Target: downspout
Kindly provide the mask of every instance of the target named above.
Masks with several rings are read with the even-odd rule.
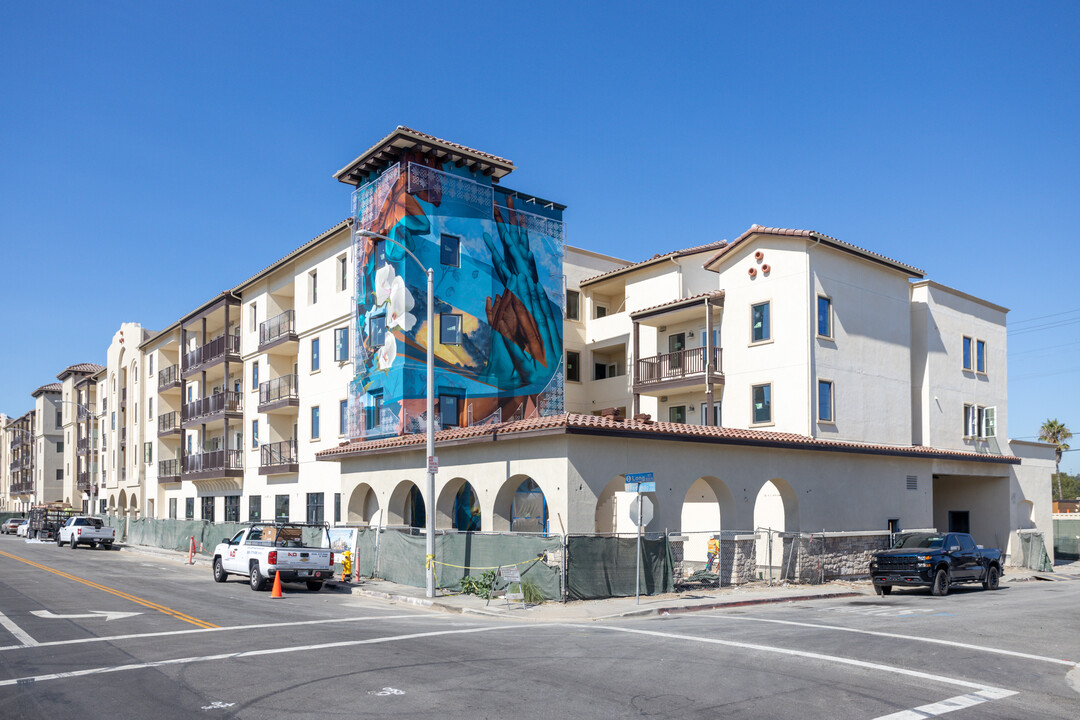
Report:
[[[808,306],[808,315],[809,325],[808,340],[806,348],[807,354],[807,376],[808,414],[807,418],[808,426],[807,437],[816,437],[814,416],[814,377],[815,371],[813,350],[815,342],[816,331],[815,327],[816,319],[814,289],[811,272],[810,257],[810,251],[822,242],[820,236],[815,236],[815,242],[807,248],[805,257]]]
[[[668,259],[676,265],[678,278],[678,298],[682,299],[684,296],[682,267],[674,255]]]

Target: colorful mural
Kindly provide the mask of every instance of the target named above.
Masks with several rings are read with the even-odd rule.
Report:
[[[354,192],[354,252],[356,271],[352,358],[356,372],[349,391],[350,436],[371,438],[426,430],[427,267],[434,268],[434,305],[436,428],[488,423],[563,412],[562,322],[563,312],[563,225],[560,211],[552,205],[543,206],[492,185],[490,180],[449,163],[440,166],[421,155],[409,156]],[[392,238],[397,244],[364,237],[358,232],[365,229]],[[420,262],[414,260],[401,248],[407,248]]]

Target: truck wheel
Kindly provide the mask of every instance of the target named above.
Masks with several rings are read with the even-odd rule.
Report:
[[[1000,575],[997,567],[991,566],[988,570],[986,577],[983,582],[983,590],[997,590],[999,587],[999,577]]]
[[[215,581],[219,583],[224,583],[227,579],[227,575],[223,568],[222,561],[220,556],[214,558],[213,567],[213,576]]]
[[[258,563],[256,562],[251,564],[249,579],[250,586],[253,591],[265,591],[267,588],[267,581],[260,575]]]
[[[78,544],[74,537],[69,541],[69,543],[71,550],[75,550]]]
[[[947,571],[944,569],[939,569],[935,575],[933,584],[931,590],[932,594],[936,596],[944,596],[948,594],[949,588],[949,579]]]
[[[62,547],[63,543],[60,535],[57,535],[56,543],[57,547]]]
[[[323,586],[323,582],[313,581],[306,581],[306,585],[308,590],[313,592],[317,592],[321,590]]]
[[[104,541],[103,546],[106,550],[110,550],[113,548],[113,544],[110,540],[110,542],[105,542]]]
[[[875,591],[877,595],[887,596],[891,594],[892,590],[893,589],[891,585],[875,585]]]

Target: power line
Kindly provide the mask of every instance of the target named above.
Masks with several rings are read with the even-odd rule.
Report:
[[[1014,331],[1007,331],[1007,334],[1014,336],[1071,325],[1080,323],[1080,317],[1071,319],[1053,322],[1031,327],[1024,328]]]
[[[1080,312],[1080,308],[1076,309],[1070,310],[1021,320],[1011,322],[1010,325],[1015,325],[1033,322],[1038,320],[1042,320],[1048,318]]]

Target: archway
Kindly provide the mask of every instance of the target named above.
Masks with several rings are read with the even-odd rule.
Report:
[[[388,525],[405,526],[416,528],[426,528],[426,520],[425,505],[422,493],[419,487],[411,481],[406,480],[399,483],[391,495],[388,508]]]
[[[464,532],[473,532],[482,530],[481,511],[478,495],[472,485],[465,478],[455,477],[444,485],[438,497],[436,521],[439,527],[449,527]]]
[[[121,490],[118,497],[116,511],[117,515],[122,515],[126,516],[127,512],[127,496],[125,490]]]
[[[718,478],[710,476],[704,476],[699,478],[691,485],[683,499],[680,522],[680,533],[688,538],[684,544],[684,560],[704,563],[707,559],[709,538],[725,530],[730,531],[740,529],[734,527],[735,506],[733,494],[726,484]]]
[[[371,523],[379,509],[378,499],[374,491],[368,483],[362,483],[355,487],[350,495],[347,508],[347,522],[351,524]]]
[[[495,500],[493,523],[493,529],[514,532],[548,533],[550,529],[546,496],[539,484],[532,478],[526,475],[518,474],[507,479],[500,488]]]
[[[594,532],[599,533],[611,534],[618,533],[623,534],[636,532],[636,527],[629,514],[630,505],[637,493],[629,493],[625,491],[625,476],[621,474],[612,478],[598,496],[594,517]],[[654,519],[659,509],[656,493],[649,492],[644,494],[651,500],[654,508]],[[649,530],[650,525],[646,525],[645,530]]]
[[[772,543],[769,542],[769,533],[763,532],[759,535],[756,551],[759,571],[766,572],[772,567],[774,575],[782,570],[784,554],[784,542],[780,532],[790,533],[799,531],[798,503],[794,491],[789,483],[781,478],[773,478],[764,484],[758,492],[754,505],[754,521],[755,529],[772,529]]]

